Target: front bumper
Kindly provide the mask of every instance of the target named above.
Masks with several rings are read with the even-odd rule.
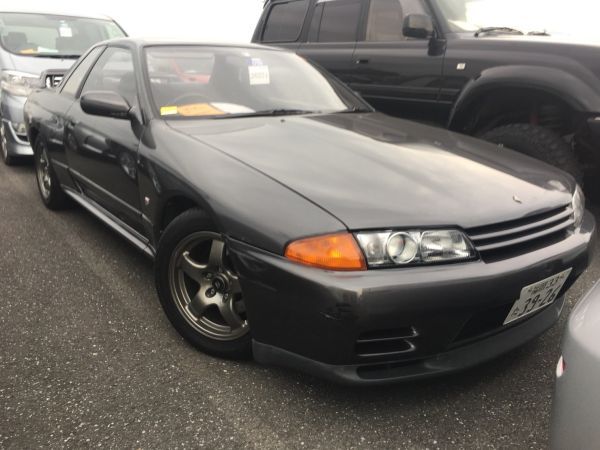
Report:
[[[0,97],[0,115],[1,119],[0,128],[0,136],[10,156],[33,156],[33,151],[26,135],[18,136],[10,123],[24,123],[24,113],[23,109],[26,101],[26,97],[16,97],[3,93]]]
[[[459,264],[346,273],[323,271],[295,264],[283,258],[234,241],[230,246],[243,288],[248,317],[253,332],[255,359],[259,362],[289,366],[323,377],[350,384],[376,384],[406,380],[460,370],[490,359],[521,345],[551,327],[560,315],[563,299],[527,320],[506,327],[502,325],[514,302],[519,298],[522,288],[572,267],[573,271],[561,295],[573,284],[589,264],[596,220],[587,212],[582,227],[560,242],[512,258],[490,263],[481,261]]]

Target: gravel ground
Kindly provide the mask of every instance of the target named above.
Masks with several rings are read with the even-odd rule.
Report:
[[[161,311],[154,289],[152,263],[80,208],[56,214],[45,209],[38,198],[32,168],[26,165],[14,168],[0,168],[0,448],[113,447],[143,449],[208,447],[213,448],[546,448],[555,366],[567,314],[550,332],[516,352],[462,374],[422,382],[378,388],[358,389],[342,387],[287,370],[219,360],[195,351],[176,334]],[[600,275],[600,258],[568,293],[568,311]],[[593,209],[600,219],[600,208]]]

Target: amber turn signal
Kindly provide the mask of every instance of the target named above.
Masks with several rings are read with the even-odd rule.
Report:
[[[308,238],[293,242],[288,245],[285,252],[285,256],[289,259],[304,265],[310,266],[323,269],[339,271],[362,271],[367,270],[367,265],[361,250],[352,234],[346,233],[335,234]]]

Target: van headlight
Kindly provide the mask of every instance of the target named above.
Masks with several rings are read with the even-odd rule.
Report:
[[[417,265],[455,262],[472,260],[477,258],[477,253],[467,236],[462,231],[449,229],[451,230],[420,230],[373,232],[360,232],[355,235],[366,257],[368,266],[373,268],[380,267]]]
[[[15,96],[27,97],[34,89],[39,87],[39,76],[32,74],[9,70],[5,70],[1,72],[0,81],[0,89],[5,91]]]
[[[585,212],[585,197],[583,191],[578,185],[573,197],[572,202],[574,225],[575,228],[579,228],[582,224]]]

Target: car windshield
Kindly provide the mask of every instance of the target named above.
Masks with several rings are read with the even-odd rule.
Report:
[[[316,112],[333,112],[363,108],[364,104],[359,99],[323,74],[309,63],[294,54],[283,51],[226,47],[185,46],[181,47],[160,46],[146,48],[146,63],[152,96],[157,111],[163,118],[180,117],[210,118],[215,119],[245,116],[298,114]]]
[[[3,48],[12,53],[25,56],[78,57],[94,44],[101,41],[124,36],[124,33],[117,24],[109,20],[40,14],[18,13],[0,13],[0,42]]]
[[[573,0],[569,4],[568,11],[591,11],[586,15],[577,14],[577,20],[566,20],[563,0],[494,0],[432,0],[437,4],[451,32],[459,33],[465,32],[474,33],[479,30],[500,27],[505,28],[494,31],[501,33],[513,33],[517,30],[523,33],[582,36],[587,37],[597,37],[596,27],[597,13],[599,8],[587,0]]]

